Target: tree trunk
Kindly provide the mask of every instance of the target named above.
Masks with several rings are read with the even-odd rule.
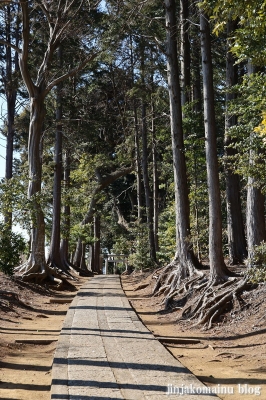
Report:
[[[57,98],[56,121],[56,132],[54,156],[54,173],[53,196],[53,207],[52,230],[49,259],[49,263],[53,266],[57,267],[63,270],[66,269],[61,258],[60,247],[61,223],[61,211],[62,173],[62,105],[62,82],[57,87]],[[62,68],[62,47],[60,46],[58,50],[58,55],[59,67]]]
[[[246,219],[247,238],[248,256],[249,262],[249,266],[252,266],[254,254],[254,246],[259,245],[261,242],[266,240],[265,217],[265,196],[261,192],[260,188],[257,187],[256,180],[253,176],[248,177],[247,192]],[[253,160],[256,158],[256,154],[255,150],[251,148],[249,154],[249,164],[253,167],[255,161]],[[250,62],[248,62],[248,73],[249,75],[257,72],[257,68]],[[254,133],[250,133],[250,142],[252,145],[253,137]]]
[[[180,0],[180,10],[181,30],[180,34],[181,38],[181,104],[182,106],[189,102],[190,86],[190,52],[189,29],[189,0]]]
[[[95,241],[93,245],[94,262],[92,266],[92,270],[93,272],[97,272],[98,274],[102,273],[102,271],[100,263],[100,222],[100,216],[99,215],[95,215],[94,218],[94,239]]]
[[[135,164],[137,185],[137,217],[140,222],[143,218],[143,211],[142,188],[141,165],[140,155],[139,132],[138,115],[137,111],[137,107],[135,98],[133,98],[133,102],[134,124],[134,131],[135,153]],[[133,46],[132,37],[130,34],[130,51],[131,69],[131,73],[132,87],[134,87],[134,67]]]
[[[201,75],[201,49],[200,38],[198,32],[198,26],[195,24],[191,24],[190,28],[191,34],[193,38],[193,46],[191,46],[191,69],[192,91],[193,111],[201,115],[202,111],[202,98]],[[198,5],[194,3],[190,5],[192,9],[191,13],[198,16],[199,11],[197,6]]]
[[[17,95],[17,85],[13,80],[12,76],[13,72],[18,72],[19,70],[18,57],[18,53],[15,51],[14,62],[12,60],[12,52],[10,47],[6,45],[6,66],[5,73],[3,73],[3,80],[4,84],[7,103],[7,128],[6,151],[6,158],[5,175],[5,179],[8,180],[12,178],[13,174],[13,161],[14,133],[15,135],[14,125],[15,111]],[[11,44],[11,7],[6,5],[6,41]],[[12,212],[7,212],[5,215],[5,222],[9,227],[10,231],[12,227]],[[15,30],[16,44],[18,46],[18,32],[19,28],[18,23],[18,16]]]
[[[177,56],[176,25],[175,0],[165,0],[166,20],[166,46],[168,81],[168,85],[170,104],[170,118],[172,142],[175,194],[176,224],[176,254],[175,259],[181,264],[184,277],[188,268],[189,274],[193,274],[195,265],[197,262],[191,247],[189,238],[190,234],[189,213],[189,208],[188,189],[186,167],[184,150],[182,122],[181,97],[179,79],[178,57]]]
[[[233,141],[230,136],[229,129],[237,124],[237,118],[228,112],[228,108],[230,101],[234,100],[236,96],[232,91],[232,87],[237,84],[238,80],[237,68],[234,57],[230,50],[230,42],[228,46],[226,58],[226,86],[228,90],[226,94],[226,104],[225,127],[225,155],[226,159],[225,166],[226,190],[227,206],[227,232],[228,238],[229,256],[231,264],[243,263],[247,256],[247,248],[244,230],[244,225],[241,207],[240,190],[240,182],[239,175],[234,173],[228,164],[227,157],[231,157],[237,154],[236,150],[232,147]],[[227,28],[228,38],[232,35],[237,26],[237,21],[228,21]]]
[[[209,202],[209,250],[210,272],[210,279],[215,284],[226,279],[227,269],[224,262],[222,247],[222,218],[219,179],[219,171],[217,154],[216,133],[215,110],[212,63],[211,50],[211,42],[209,22],[207,16],[201,11],[200,20],[201,46],[202,62],[203,87],[204,103],[205,148],[206,150],[207,175]]]
[[[42,211],[40,194],[41,194],[42,159],[41,137],[43,128],[44,116],[44,101],[42,93],[35,87],[35,94],[34,98],[31,98],[30,109],[30,119],[29,136],[28,151],[29,173],[29,177],[28,196],[31,201],[32,212],[31,231],[31,251],[29,263],[26,269],[27,279],[32,277],[36,273],[39,280],[40,275],[42,275],[44,279],[47,275],[45,265],[46,265],[45,256],[45,227],[43,211]]]
[[[139,221],[143,221],[143,208],[142,189],[142,181],[141,172],[140,151],[139,136],[138,123],[137,110],[135,104],[134,105],[134,110],[135,130],[135,161],[136,169],[137,189],[137,216]]]
[[[154,103],[152,99],[151,102],[152,125],[151,132],[152,130],[152,149],[153,171],[153,230],[154,238],[155,252],[159,251],[158,231],[159,219],[159,206],[158,197],[159,193],[158,188],[158,179],[157,156],[156,136],[155,125],[155,114]]]
[[[142,123],[141,127],[142,139],[142,168],[144,187],[145,196],[146,214],[146,219],[148,231],[149,246],[150,256],[152,262],[156,262],[156,254],[154,238],[153,223],[153,216],[151,202],[151,194],[149,181],[148,162],[148,149],[147,126],[146,103],[143,97],[141,101],[142,117],[141,121]],[[141,71],[142,87],[143,91],[145,90],[144,67],[144,50],[142,47],[141,58]]]
[[[65,265],[69,265],[69,247],[70,225],[70,212],[69,197],[68,192],[70,185],[70,157],[69,150],[67,150],[66,149],[64,159],[65,157],[64,166],[64,187],[66,194],[65,203],[63,207],[62,234],[62,238],[60,248],[61,258]]]
[[[248,179],[247,202],[247,222],[246,220],[247,228],[247,240],[249,256],[248,257],[251,261],[253,258],[254,246],[259,245],[261,242],[266,240],[265,223],[265,196],[261,192],[256,186],[256,182],[254,178],[250,177]]]

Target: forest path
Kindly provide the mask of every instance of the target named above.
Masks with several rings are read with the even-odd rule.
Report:
[[[79,291],[68,311],[59,339],[54,359],[52,371],[52,386],[51,399],[76,400],[110,399],[143,400],[176,399],[177,397],[187,400],[195,399],[206,400],[217,397],[206,392],[207,388],[178,361],[174,358],[143,324],[139,319],[129,303],[121,287],[119,276],[113,275],[101,275],[91,278]]]

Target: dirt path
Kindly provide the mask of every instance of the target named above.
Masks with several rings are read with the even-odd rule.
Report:
[[[64,319],[71,300],[80,286],[85,282],[84,277],[75,283],[75,287],[71,287],[61,292],[48,288],[43,289],[37,285],[30,285],[24,284],[21,286],[17,283],[8,281],[7,278],[0,274],[0,289],[9,290],[18,294],[20,299],[27,305],[32,307],[32,309],[22,306],[24,305],[9,302],[10,310],[7,304],[0,308],[0,387],[0,399],[27,400],[31,399],[42,400],[50,400],[51,370],[56,343]],[[30,343],[17,343],[26,340],[30,340]]]
[[[259,395],[261,399],[266,399],[266,331],[265,302],[258,316],[248,313],[247,317],[239,320],[242,316],[236,316],[224,324],[219,324],[213,329],[205,332],[184,324],[176,323],[178,313],[159,312],[161,300],[156,297],[150,297],[151,286],[139,290],[135,290],[140,284],[144,285],[146,281],[140,280],[139,274],[128,277],[122,277],[123,287],[132,305],[144,323],[155,335],[167,337],[199,339],[201,343],[191,344],[168,344],[166,348],[206,385],[228,393],[224,394],[219,393],[219,397],[224,400],[255,400]],[[259,326],[255,326],[254,321],[258,320],[264,312],[264,318]]]

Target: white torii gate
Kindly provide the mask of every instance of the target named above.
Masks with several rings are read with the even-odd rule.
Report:
[[[124,254],[106,254],[108,255],[104,255],[105,263],[105,274],[108,274],[108,263],[110,262],[114,263],[114,267],[115,265],[115,263],[122,262],[123,262],[123,264],[126,268],[127,270],[128,264],[128,256]]]

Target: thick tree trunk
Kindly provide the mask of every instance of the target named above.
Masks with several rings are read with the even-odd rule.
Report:
[[[219,178],[219,171],[217,154],[216,133],[215,110],[213,82],[212,60],[211,53],[211,42],[209,22],[207,16],[201,12],[200,19],[201,47],[202,59],[203,88],[204,102],[204,115],[205,137],[205,142],[207,169],[208,190],[209,198],[209,250],[210,272],[210,278],[215,284],[226,279],[227,269],[224,262],[222,247],[222,221],[221,204]]]
[[[179,81],[179,73],[177,51],[176,28],[175,0],[165,0],[166,20],[166,31],[167,39],[166,46],[169,97],[170,101],[170,116],[172,143],[175,190],[176,227],[176,255],[175,259],[179,262],[185,276],[187,268],[190,274],[193,274],[196,261],[194,254],[192,250],[189,238],[190,234],[189,213],[189,204],[187,178],[183,138],[181,102],[181,97]]]
[[[26,271],[28,278],[32,277],[36,273],[38,277],[41,275],[45,278],[47,274],[46,272],[45,249],[45,228],[44,217],[41,205],[41,201],[40,197],[41,191],[42,161],[41,162],[42,154],[41,137],[43,128],[44,116],[44,101],[42,93],[35,87],[35,94],[34,98],[31,98],[30,109],[30,119],[29,136],[28,151],[29,173],[29,177],[28,196],[31,201],[32,210],[31,233],[31,252],[29,262]]]
[[[229,256],[231,264],[243,263],[247,256],[247,248],[244,230],[244,225],[241,207],[240,190],[240,182],[239,175],[234,174],[226,159],[225,167],[226,187],[227,209],[227,232],[228,238]],[[228,107],[230,102],[236,97],[232,90],[233,86],[237,84],[238,80],[237,65],[236,67],[234,57],[230,50],[230,42],[228,45],[226,60],[226,86],[229,91],[226,94],[226,104],[225,127],[225,157],[231,157],[236,155],[236,150],[232,147],[233,141],[228,131],[233,126],[237,124],[237,117],[229,114]],[[227,28],[228,38],[232,35],[237,26],[237,21],[228,21]]]

